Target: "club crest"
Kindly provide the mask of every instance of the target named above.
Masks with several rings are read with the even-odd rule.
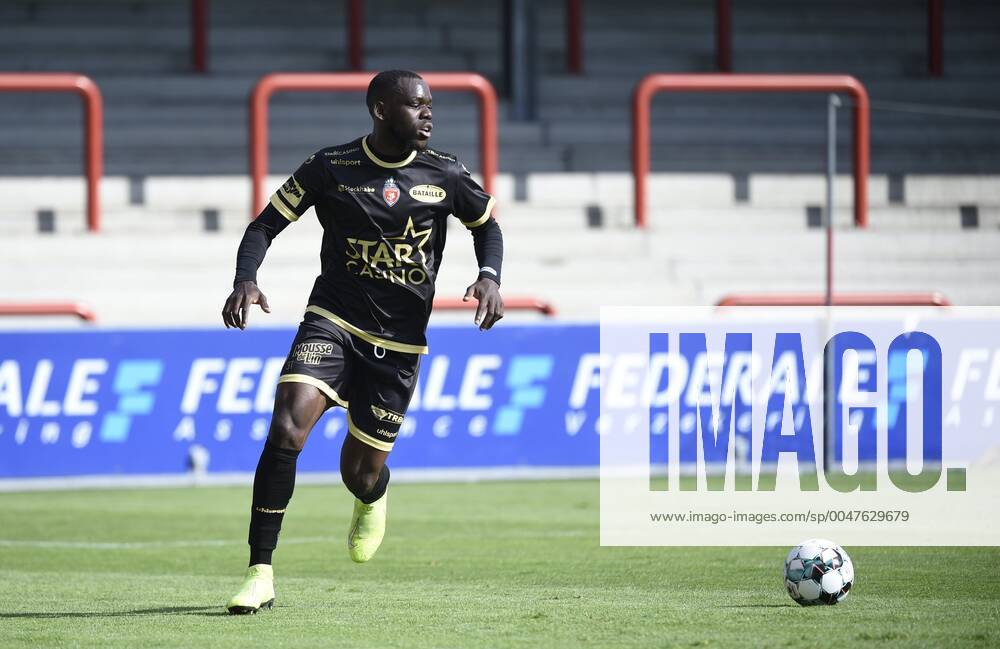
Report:
[[[395,205],[399,199],[400,195],[400,190],[394,179],[390,177],[386,181],[382,190],[383,197],[387,205],[391,207]]]

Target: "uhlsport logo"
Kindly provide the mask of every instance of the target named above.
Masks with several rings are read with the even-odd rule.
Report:
[[[398,201],[400,196],[400,190],[394,179],[390,177],[386,181],[383,187],[382,193],[386,204],[390,207],[394,206]]]

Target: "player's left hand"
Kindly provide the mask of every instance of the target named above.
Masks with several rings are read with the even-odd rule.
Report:
[[[478,299],[478,306],[475,317],[475,323],[481,331],[488,330],[498,321],[504,317],[504,303],[499,291],[499,287],[497,283],[489,279],[483,278],[468,287],[462,301],[467,302],[473,298]]]

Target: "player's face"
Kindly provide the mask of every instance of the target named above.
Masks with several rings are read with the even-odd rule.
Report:
[[[405,79],[400,82],[398,91],[393,94],[385,106],[386,125],[396,139],[416,150],[421,151],[427,148],[433,126],[432,121],[432,97],[428,86],[423,80]]]

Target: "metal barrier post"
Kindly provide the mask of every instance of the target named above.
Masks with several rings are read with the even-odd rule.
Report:
[[[207,44],[208,22],[208,0],[191,0],[191,44],[192,66],[195,72],[203,74],[207,72],[207,65],[208,51]]]
[[[566,34],[567,68],[568,74],[577,75],[582,74],[583,68],[582,35],[583,31],[582,0],[566,0]]]
[[[556,316],[556,308],[549,302],[533,297],[508,297],[504,298],[504,311],[533,311],[548,317]],[[433,310],[474,310],[478,307],[478,303],[474,301],[466,302],[458,298],[436,298],[433,303]]]
[[[363,0],[348,0],[347,22],[348,66],[350,70],[359,71],[364,69],[364,9]]]
[[[732,72],[732,13],[730,0],[716,0],[716,67],[719,72]]]
[[[934,77],[941,77],[943,73],[943,0],[928,0],[928,73]]]
[[[826,306],[832,306],[834,266],[833,252],[834,185],[836,170],[837,118],[837,109],[841,102],[838,96],[830,93],[828,101],[827,140],[826,198],[826,217],[825,221],[826,239]]]
[[[0,73],[0,92],[74,92],[84,100],[84,129],[85,133],[84,160],[87,190],[87,215],[88,229],[92,232],[98,232],[100,228],[100,183],[103,173],[103,103],[99,89],[92,79],[84,75],[69,73]]]
[[[97,319],[95,313],[86,305],[79,303],[50,303],[46,302],[28,303],[12,302],[8,303],[0,302],[0,316],[73,316],[89,323],[95,323]]]
[[[249,159],[252,189],[252,219],[258,215],[266,203],[267,198],[264,191],[264,182],[268,169],[268,101],[275,92],[297,92],[364,91],[375,74],[368,72],[354,73],[272,73],[261,78],[254,87],[250,99]],[[479,74],[456,72],[433,72],[420,74],[432,90],[453,91],[468,91],[474,93],[479,100],[480,163],[484,189],[492,194],[498,167],[497,116],[498,109],[495,90],[488,80]]]
[[[865,88],[856,78],[845,75],[800,75],[734,74],[728,75],[706,74],[649,74],[640,81],[634,90],[632,104],[632,161],[633,167],[635,224],[641,228],[646,228],[646,183],[650,165],[650,103],[655,94],[666,91],[677,92],[841,92],[851,95],[854,102],[854,199],[855,224],[859,227],[867,227],[867,180],[869,168],[869,100]]]
[[[951,306],[951,302],[942,294],[938,292],[924,293],[839,293],[834,295],[832,302],[834,306],[925,306],[944,307]],[[716,306],[724,307],[743,306],[824,306],[826,297],[822,294],[802,293],[762,293],[760,294],[728,294],[716,302]]]

